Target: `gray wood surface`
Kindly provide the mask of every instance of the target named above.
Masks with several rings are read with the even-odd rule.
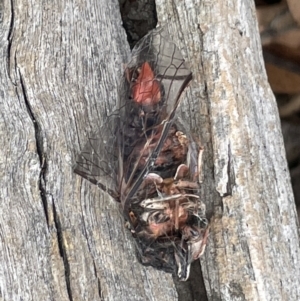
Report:
[[[104,115],[113,108],[117,98],[117,87],[123,68],[129,57],[129,50],[121,20],[117,1],[93,0],[25,1],[3,0],[0,5],[1,20],[0,27],[1,48],[0,73],[0,300],[177,300],[177,293],[170,275],[140,265],[134,257],[134,243],[125,228],[116,203],[94,186],[72,173],[75,156],[83,146],[90,132],[98,128]],[[231,0],[202,1],[156,0],[159,23],[168,23],[172,39],[179,45],[194,74],[194,81],[186,93],[187,100],[181,104],[181,117],[191,125],[205,149],[202,197],[211,216],[211,233],[206,253],[201,261],[209,300],[300,300],[300,271],[299,232],[275,100],[269,87],[263,65],[253,1]]]
[[[188,108],[205,150],[203,196],[208,208],[212,213],[211,234],[205,255],[201,261],[209,300],[300,300],[300,268],[299,227],[285,154],[276,102],[268,84],[262,57],[260,41],[255,13],[254,1],[233,0],[219,1],[185,1],[157,0],[156,5],[160,22],[175,20],[171,24],[171,31],[184,50],[194,74],[194,81],[189,92],[190,103],[196,106]]]
[[[168,300],[177,300],[177,295],[171,276],[140,265],[135,258],[134,244],[126,230],[116,203],[98,189],[74,174],[71,166],[91,131],[97,128],[107,108],[112,108],[117,98],[117,85],[130,51],[122,24],[117,1],[67,1],[4,1],[1,7],[1,75],[0,154],[1,170],[0,193],[1,197],[0,210],[0,299],[9,301],[20,300],[158,300],[165,295]]]

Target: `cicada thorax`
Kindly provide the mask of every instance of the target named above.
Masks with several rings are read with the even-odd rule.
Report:
[[[124,167],[124,178],[128,188],[148,163],[150,155],[156,147],[161,137],[164,128],[163,121],[167,114],[165,106],[164,92],[164,88],[160,80],[156,76],[154,62],[148,61],[138,63],[138,65],[130,68],[126,68],[124,75],[127,94],[125,103],[121,106],[122,122],[119,128],[120,133],[122,150],[122,156]]]
[[[136,128],[140,135],[150,136],[154,130],[162,121],[166,117],[167,111],[166,113],[164,94],[164,87],[161,81],[157,78],[155,68],[155,63],[150,61],[147,61],[141,62],[136,67],[126,68],[125,72],[129,87],[128,103],[127,105],[126,116],[130,119],[129,126]]]
[[[162,87],[159,81],[155,76],[154,69],[151,63],[147,61],[142,63],[139,67],[127,71],[128,79],[130,83],[131,93],[132,98],[135,103],[145,107],[152,107],[161,102],[162,98]]]

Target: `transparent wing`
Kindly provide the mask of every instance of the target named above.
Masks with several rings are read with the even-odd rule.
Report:
[[[132,59],[127,68],[136,68],[145,62],[149,62],[154,68],[155,79],[160,83],[164,91],[163,105],[167,113],[173,118],[172,114],[177,108],[180,96],[182,92],[192,78],[192,73],[188,68],[177,46],[173,42],[169,40],[169,35],[166,28],[164,27],[152,31],[141,40],[135,47],[132,52]]]
[[[118,143],[116,137],[116,130],[119,120],[119,116],[116,111],[112,116],[106,118],[99,130],[90,136],[86,144],[76,159],[76,163],[73,168],[75,173],[83,177],[107,192],[113,197],[118,200],[118,196],[116,184],[117,184],[118,156]]]
[[[161,28],[152,31],[141,40],[132,51],[132,60],[128,63],[120,84],[118,109],[113,115],[107,118],[96,134],[91,136],[77,159],[74,171],[110,194],[123,205],[124,216],[130,222],[134,237],[137,239],[140,260],[145,264],[171,272],[177,271],[179,279],[186,280],[189,274],[190,263],[203,253],[208,233],[205,215],[205,208],[199,198],[199,182],[201,159],[199,148],[189,135],[189,131],[183,127],[175,115],[182,93],[192,78],[192,73],[187,67],[179,50],[173,42],[168,40],[167,28]]]

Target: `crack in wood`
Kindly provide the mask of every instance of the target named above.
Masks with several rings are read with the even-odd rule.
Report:
[[[173,275],[173,279],[178,295],[178,301],[207,301],[208,299],[206,290],[204,284],[203,274],[202,273],[200,260],[195,260],[191,265],[191,270],[189,279],[185,282],[179,281]]]
[[[41,130],[39,124],[36,119],[34,115],[29,101],[27,96],[25,84],[22,75],[20,71],[19,72],[19,73],[21,88],[27,110],[32,121],[34,126],[36,146],[37,152],[39,158],[41,170],[40,169],[39,180],[39,189],[42,202],[46,220],[46,222],[49,229],[49,217],[47,200],[46,196],[45,181],[46,183],[45,177],[45,173],[47,169],[47,164],[46,155],[43,149],[43,147],[41,135]]]
[[[25,104],[29,115],[33,123],[34,127],[37,153],[40,161],[41,170],[39,176],[39,188],[48,228],[49,228],[49,220],[48,205],[46,195],[45,183],[46,181],[45,177],[45,173],[47,169],[47,163],[46,156],[43,149],[40,126],[35,117],[26,93],[26,87],[21,73],[19,70],[20,83],[22,92],[24,99]],[[54,202],[52,202],[54,223],[55,224],[60,255],[62,257],[64,265],[64,271],[65,277],[68,296],[70,301],[73,301],[70,283],[70,267],[67,256],[66,247],[64,243],[61,227],[61,223],[58,216]],[[18,97],[20,101],[20,98],[18,92],[17,93]]]
[[[127,0],[119,0],[119,6],[124,28],[126,32],[127,38],[129,44],[131,49],[132,49],[137,42],[150,30],[155,28],[157,24],[156,0],[141,0],[137,1]]]
[[[60,255],[62,257],[64,266],[65,278],[68,296],[70,301],[73,301],[72,292],[70,282],[70,267],[66,250],[67,249],[65,245],[62,230],[60,219],[55,206],[54,201],[52,202],[53,212],[53,216],[54,222],[56,229],[58,244]]]
[[[15,16],[14,15],[14,11],[13,0],[10,1],[11,5],[11,16],[9,28],[7,39],[8,43],[7,50],[7,64],[8,76],[13,84],[16,85],[12,80],[10,72],[10,64],[11,52],[12,40],[14,24],[14,20]]]
[[[100,299],[99,299],[100,301],[105,300],[102,297],[102,291],[100,279],[98,276],[96,266],[94,259],[93,260],[93,264],[95,277],[97,278],[98,290],[98,295]]]
[[[11,17],[9,30],[7,40],[10,41],[11,41],[12,34],[14,23],[14,11],[13,0],[9,1],[11,2]]]
[[[230,149],[230,144],[228,144],[228,157],[227,170],[228,182],[227,180],[226,190],[227,190],[223,197],[230,196],[232,195],[232,191],[234,186],[236,185],[235,180],[235,175],[233,167],[231,163],[232,159],[231,148]]]

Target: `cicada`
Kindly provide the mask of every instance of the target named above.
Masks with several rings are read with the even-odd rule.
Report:
[[[122,212],[131,232],[137,243],[137,257],[141,263],[178,275],[179,279],[186,280],[189,275],[190,264],[204,252],[208,233],[208,225],[205,215],[205,207],[199,196],[199,179],[202,150],[193,140],[176,114],[182,93],[192,79],[192,75],[176,45],[168,39],[165,28],[150,31],[133,49],[131,61],[127,65],[120,86],[120,95],[118,107],[103,123],[97,134],[92,137],[78,156],[74,172],[88,180],[108,193],[120,204]]]

